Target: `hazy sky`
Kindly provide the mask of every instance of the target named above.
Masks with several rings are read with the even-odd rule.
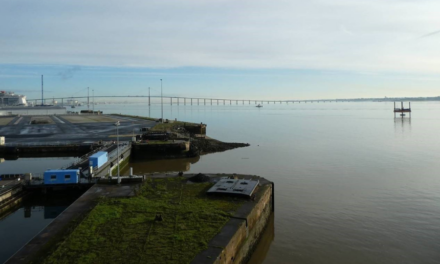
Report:
[[[84,92],[84,87],[91,86],[97,94],[145,94],[149,86],[157,92],[160,86],[160,78],[164,79],[164,91],[166,95],[230,98],[274,98],[285,99],[407,96],[440,96],[440,1],[428,0],[334,0],[284,1],[238,0],[134,1],[92,0],[59,1],[39,0],[0,0],[0,89],[26,93],[30,99],[38,97],[41,73],[45,75],[45,86],[48,96],[68,96]]]

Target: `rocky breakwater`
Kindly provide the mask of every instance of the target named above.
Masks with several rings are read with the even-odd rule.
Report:
[[[246,147],[250,146],[250,144],[246,143],[232,143],[224,142],[214,139],[206,137],[207,138],[192,138],[190,142],[191,142],[189,153],[194,156],[199,155],[209,154],[212,153],[221,152],[237,148]]]
[[[132,153],[133,157],[142,157],[144,156],[156,158],[171,158],[194,157],[206,154],[225,151],[237,148],[250,146],[246,143],[229,143],[210,138],[206,136],[207,124],[198,124],[176,121],[167,121],[164,123],[159,123],[148,131],[137,137],[137,141],[132,143]]]

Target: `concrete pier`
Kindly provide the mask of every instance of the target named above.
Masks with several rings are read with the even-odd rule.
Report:
[[[260,180],[260,186],[258,190],[254,195],[253,201],[245,202],[215,237],[208,243],[208,248],[197,255],[191,263],[194,264],[207,264],[211,263],[215,264],[240,263],[247,263],[256,247],[274,211],[274,184],[265,179],[257,176],[237,175],[233,176],[237,178],[256,179]]]
[[[204,177],[209,177],[211,182],[214,183],[225,177],[234,178],[241,178],[257,180],[260,182],[251,199],[236,198],[241,200],[240,204],[227,223],[221,228],[220,232],[211,239],[206,250],[200,252],[194,251],[195,256],[191,262],[195,264],[208,263],[247,263],[261,238],[274,210],[274,187],[272,182],[258,176],[229,174],[204,174]],[[26,263],[43,261],[50,253],[51,249],[56,248],[70,233],[88,214],[96,205],[99,197],[109,197],[118,198],[135,196],[140,184],[107,185],[97,184],[91,188],[61,214],[48,226],[5,263]],[[175,174],[151,174],[145,176],[152,179],[171,178],[177,179]],[[194,178],[195,174],[184,174],[183,177],[187,179]],[[150,232],[147,230],[139,231],[141,235]],[[152,258],[152,262],[162,261]],[[232,199],[225,197],[225,201]],[[154,250],[162,250],[158,248]],[[133,256],[125,256],[129,258]]]

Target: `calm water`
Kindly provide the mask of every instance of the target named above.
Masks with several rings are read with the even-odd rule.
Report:
[[[251,147],[203,156],[198,160],[160,161],[133,164],[136,173],[155,171],[186,170],[190,172],[210,172],[256,174],[275,182],[276,194],[276,209],[274,222],[274,235],[269,235],[269,242],[262,246],[258,261],[265,263],[440,263],[440,154],[440,142],[438,134],[440,127],[440,102],[412,102],[413,113],[411,121],[393,118],[393,103],[318,103],[279,105],[265,105],[260,110],[253,105],[199,106],[164,106],[164,118],[207,123],[209,136],[225,141],[250,143]],[[150,109],[144,104],[125,105],[101,105],[94,107],[107,113],[121,113],[139,115],[148,115]],[[151,116],[160,117],[160,106],[156,104],[150,108]]]
[[[440,263],[440,142],[438,134],[440,127],[440,102],[412,102],[413,113],[411,120],[392,117],[393,103],[366,103],[318,103],[279,105],[265,105],[261,110],[249,105],[215,106],[164,106],[164,117],[168,118],[207,123],[209,136],[225,141],[250,143],[251,147],[202,156],[197,163],[186,162],[190,172],[244,173],[261,175],[275,182],[276,191],[275,236],[263,263]],[[124,107],[112,106],[100,107],[106,112],[116,112],[105,108],[111,107],[118,112],[139,115],[148,115],[148,107],[139,103]],[[165,161],[134,166],[137,173],[162,170],[157,167]],[[160,108],[156,105],[150,109],[152,116],[160,117]],[[164,171],[170,171],[174,168],[170,166]]]
[[[71,157],[53,157],[51,158],[19,158],[15,160],[5,160],[0,158],[2,162],[0,164],[0,174],[17,174],[26,173],[41,174],[48,169],[56,169],[67,166],[75,162],[79,158]]]
[[[72,193],[66,196],[64,192],[62,196],[33,196],[27,197],[22,204],[18,206],[10,212],[0,216],[0,236],[2,243],[0,249],[0,263],[4,262],[49,224],[59,214],[78,197],[81,193]],[[63,158],[21,158],[17,160],[7,160],[0,163],[0,174],[19,173],[26,173],[30,172],[34,175],[42,174],[47,168],[60,168],[74,162],[76,158],[68,157]]]

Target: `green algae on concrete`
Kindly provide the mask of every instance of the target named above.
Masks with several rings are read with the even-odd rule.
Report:
[[[119,167],[119,171],[121,172],[126,168],[129,163],[129,157],[127,157],[121,161],[120,162]],[[117,176],[118,167],[116,164],[111,171],[112,174],[110,175]]]
[[[240,206],[241,201],[228,197],[215,198],[206,196],[206,191],[211,187],[213,183],[188,184],[186,179],[182,177],[158,179],[149,179],[140,187],[136,196],[129,198],[102,198],[91,212],[65,240],[58,244],[56,248],[42,263],[189,263],[201,251],[207,248],[208,243],[221,229],[230,218],[231,214]],[[161,215],[164,221],[155,221],[156,215]]]

